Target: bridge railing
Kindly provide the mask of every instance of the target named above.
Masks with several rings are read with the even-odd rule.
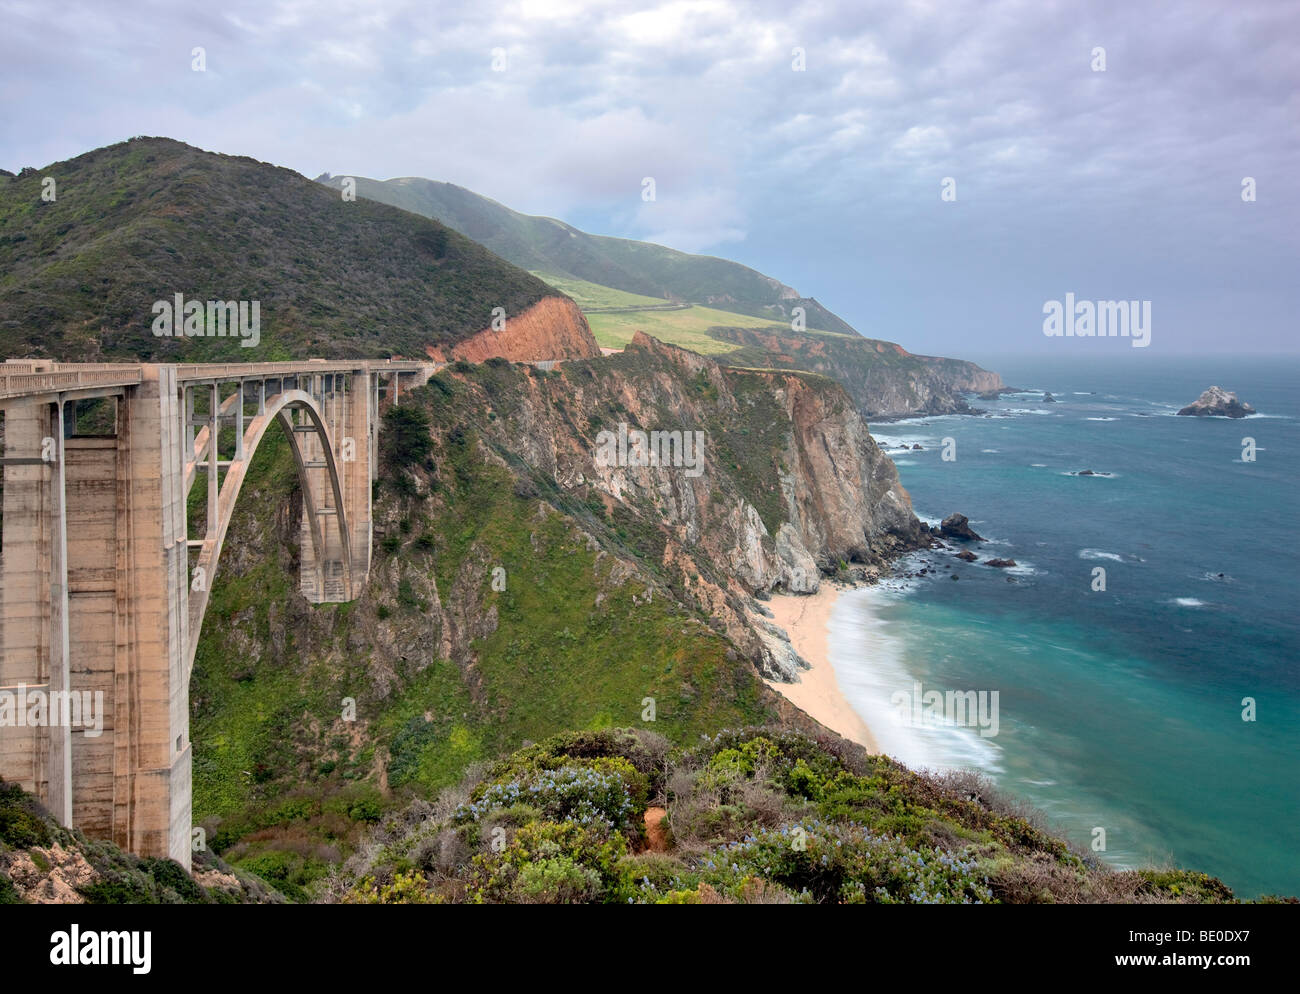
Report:
[[[0,366],[0,398],[12,398],[96,387],[138,385],[142,380],[142,372],[138,366],[119,366],[105,369],[73,372],[67,371],[9,374]]]
[[[413,360],[300,360],[279,362],[216,364],[177,364],[177,378],[182,381],[248,378],[275,378],[279,375],[287,376],[359,371],[367,368],[373,371],[415,372],[425,367],[434,367],[436,363]]]
[[[0,398],[6,399],[88,388],[138,385],[143,379],[142,365],[126,363],[54,363],[35,361],[7,361],[0,364]],[[374,372],[417,372],[426,368],[437,369],[439,364],[414,360],[353,360],[331,361],[313,360],[259,363],[175,364],[178,380],[183,382],[246,379],[262,379],[321,373],[353,372],[368,369]]]

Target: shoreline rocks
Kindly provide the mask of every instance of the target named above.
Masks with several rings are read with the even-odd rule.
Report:
[[[960,540],[981,542],[985,540],[970,528],[968,519],[965,515],[954,512],[943,519],[939,528],[939,535]]]
[[[1235,393],[1224,390],[1217,386],[1211,386],[1193,403],[1177,411],[1177,416],[1221,416],[1231,418],[1242,418],[1257,412],[1250,404],[1239,401]]]

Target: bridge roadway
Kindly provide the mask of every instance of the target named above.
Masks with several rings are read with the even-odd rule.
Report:
[[[4,418],[3,512],[0,548],[0,704],[10,702],[9,720],[0,719],[0,777],[35,792],[61,822],[145,856],[170,857],[189,868],[192,848],[189,680],[200,629],[230,518],[250,461],[272,421],[279,421],[292,449],[302,489],[300,591],[315,604],[357,597],[369,571],[372,543],[371,500],[381,411],[403,391],[426,382],[440,366],[420,361],[308,360],[295,362],[210,364],[74,364],[16,361],[0,364],[0,413]],[[14,721],[14,702],[47,699],[44,721]],[[202,476],[207,505],[190,520],[187,498]],[[77,405],[99,401],[87,418],[87,433],[78,432]],[[80,705],[96,702],[95,727]]]

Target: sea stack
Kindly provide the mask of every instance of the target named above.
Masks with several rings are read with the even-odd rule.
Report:
[[[941,521],[940,532],[943,536],[960,540],[982,542],[983,538],[976,533],[969,527],[968,518],[960,513],[952,513]]]
[[[1239,401],[1235,393],[1226,391],[1217,386],[1210,386],[1194,403],[1183,408],[1176,413],[1180,416],[1222,416],[1232,418],[1241,418],[1256,412],[1251,405]]]

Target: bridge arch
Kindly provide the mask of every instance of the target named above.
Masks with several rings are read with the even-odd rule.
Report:
[[[257,363],[72,365],[43,362],[0,363],[0,404],[5,432],[3,529],[0,533],[0,687],[22,685],[57,692],[88,688],[105,696],[101,711],[112,719],[95,738],[74,735],[70,725],[0,729],[0,777],[33,791],[61,822],[148,857],[169,857],[189,868],[192,854],[189,683],[199,636],[226,535],[252,458],[274,419],[286,429],[302,492],[300,593],[314,603],[351,600],[361,592],[370,567],[373,535],[371,499],[381,412],[409,386],[421,386],[438,367],[425,361],[309,360]],[[66,415],[69,402],[112,397],[115,434],[80,437]],[[201,472],[209,478],[208,510],[202,536],[191,539],[187,498]],[[235,451],[222,453],[223,429],[235,431]],[[209,397],[208,410],[195,413],[193,398]],[[194,585],[192,565],[204,566],[203,583]]]
[[[208,520],[204,539],[198,541],[199,554],[191,578],[188,609],[189,619],[186,674],[191,674],[203,621],[231,518],[251,462],[271,423],[277,419],[286,433],[297,470],[312,547],[312,568],[316,570],[323,587],[326,551],[333,549],[342,557],[345,597],[353,590],[351,535],[344,497],[342,477],[331,431],[320,405],[313,395],[300,389],[289,389],[267,398],[262,412],[252,417],[243,434],[239,458],[230,461],[216,501],[216,521]],[[210,428],[204,428],[196,437],[192,463],[187,462],[185,487],[187,495],[196,481],[204,454],[213,459]],[[306,430],[318,439],[322,466],[308,459],[300,436]],[[310,469],[324,469],[333,503],[329,505],[313,483]],[[242,386],[221,405],[220,419],[227,419],[230,408],[244,401]],[[300,411],[307,423],[295,423],[291,415]],[[325,519],[334,518],[333,535]]]

